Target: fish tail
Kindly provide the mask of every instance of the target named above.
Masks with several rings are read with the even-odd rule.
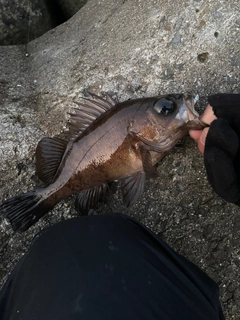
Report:
[[[54,205],[50,204],[48,200],[44,198],[42,194],[41,189],[36,189],[13,197],[3,202],[0,206],[0,212],[5,215],[7,219],[10,223],[14,231],[22,232],[27,230],[30,227],[37,221],[46,213],[53,208]]]

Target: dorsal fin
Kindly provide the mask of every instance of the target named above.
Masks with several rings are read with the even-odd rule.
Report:
[[[91,92],[88,92],[92,97],[97,102],[108,109],[109,104],[110,106],[110,108],[114,106],[118,103],[118,102],[117,98],[116,100],[111,97],[107,92],[106,95],[106,99],[103,98]]]
[[[115,98],[117,99],[113,99],[109,94],[106,94],[106,99],[110,104],[111,102],[112,106],[117,105],[115,104],[119,103],[119,101],[117,97]]]
[[[36,172],[39,179],[45,183],[49,184],[52,182],[55,175],[60,164],[68,142],[63,139],[55,137],[54,138],[46,137],[41,139],[36,149]]]
[[[74,101],[80,108],[73,108],[74,113],[69,113],[70,117],[69,122],[69,133],[68,138],[72,137],[83,132],[89,125],[103,114],[117,104],[115,100],[107,94],[106,96],[106,100],[98,96],[93,93],[89,93],[94,100],[84,99],[83,98],[83,102]]]

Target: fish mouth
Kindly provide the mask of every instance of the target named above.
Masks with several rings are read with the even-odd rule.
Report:
[[[195,110],[195,106],[199,99],[199,95],[198,94],[194,96],[192,94],[188,93],[183,93],[183,104],[182,108],[184,108],[186,113],[186,123],[185,128],[190,129],[197,130],[201,130],[208,126],[208,125],[202,122],[199,118],[199,113]]]

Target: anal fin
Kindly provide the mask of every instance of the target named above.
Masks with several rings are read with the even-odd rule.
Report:
[[[50,184],[54,177],[60,164],[68,142],[66,140],[56,137],[51,138],[46,136],[45,138],[41,139],[36,149],[36,172],[40,180],[41,180],[45,183]]]
[[[132,206],[137,200],[142,193],[144,189],[144,186],[146,178],[146,173],[144,172],[137,172],[126,178],[122,180],[121,190],[122,190],[123,201],[125,206],[128,207]]]
[[[75,202],[75,206],[78,212],[83,215],[88,215],[91,209],[95,209],[100,199],[105,195],[108,188],[108,185],[105,183],[102,184],[94,187],[90,189],[87,189],[79,193],[76,198]]]

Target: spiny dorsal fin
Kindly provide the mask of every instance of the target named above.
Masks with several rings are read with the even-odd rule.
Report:
[[[118,102],[117,98],[116,100],[111,97],[107,92],[106,95],[106,99],[103,98],[93,93],[88,91],[89,94],[91,95],[93,99],[104,107],[105,105],[106,109],[110,104],[110,108],[114,106],[118,103]]]
[[[74,101],[80,108],[73,108],[74,113],[70,112],[69,127],[69,139],[77,134],[80,134],[94,121],[107,111],[109,110],[117,104],[117,102],[107,94],[106,96],[106,100],[100,97],[93,93],[89,93],[94,100],[84,99],[83,98],[83,102]]]
[[[64,153],[68,142],[63,139],[55,137],[54,138],[44,137],[38,144],[36,151],[36,172],[40,180],[41,180],[45,183],[50,184],[52,181],[56,173],[59,166]]]
[[[119,104],[119,101],[117,97],[114,99],[107,93],[106,95],[106,99],[110,104],[111,102],[112,106],[115,106],[118,102]]]

